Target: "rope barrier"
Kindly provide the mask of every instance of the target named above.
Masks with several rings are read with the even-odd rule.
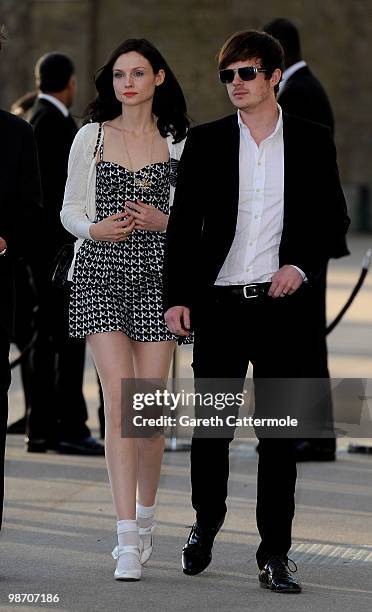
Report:
[[[351,305],[362,286],[367,275],[370,266],[372,255],[372,249],[368,249],[362,261],[362,267],[360,275],[358,280],[347,301],[333,321],[326,329],[326,336],[333,331]]]
[[[338,314],[332,322],[326,329],[326,335],[331,333],[341,320],[351,305],[362,286],[366,277],[371,263],[372,255],[372,249],[368,249],[362,261],[362,267],[360,275],[357,282],[352,291],[348,299]],[[33,348],[36,342],[37,336],[37,330],[36,330],[30,342],[16,359],[12,361],[10,365],[11,369],[17,367]],[[177,353],[177,348],[176,346],[173,364],[173,379],[176,375],[177,369],[177,362],[178,358]]]
[[[38,333],[36,329],[31,340],[28,345],[26,345],[22,351],[19,356],[10,363],[10,368],[11,370],[21,364],[21,363],[26,357],[30,351],[31,351],[35,344],[38,336]]]

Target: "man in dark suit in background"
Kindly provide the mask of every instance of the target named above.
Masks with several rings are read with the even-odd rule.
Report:
[[[322,124],[330,128],[333,136],[334,133],[334,118],[329,99],[323,86],[312,72],[307,64],[302,58],[300,38],[296,26],[286,18],[277,18],[263,27],[263,31],[269,33],[280,42],[283,48],[285,67],[277,98],[280,105],[285,112]]]
[[[281,44],[284,51],[285,67],[277,98],[280,105],[285,112],[328,126],[334,136],[334,117],[328,97],[322,85],[302,58],[299,33],[295,25],[286,18],[276,18],[262,29],[276,38]],[[336,438],[318,439],[308,439],[298,440],[296,447],[296,453],[297,461],[333,461],[336,457]],[[326,284],[327,262],[323,269],[316,287],[315,303],[311,306],[317,309],[319,323],[325,334],[326,328]],[[319,369],[318,376],[322,378],[329,378],[327,347],[326,341],[319,348],[318,353],[313,355],[314,361],[318,359]],[[331,404],[328,409],[332,412]]]
[[[36,141],[39,158],[46,223],[46,231],[44,239],[45,257],[45,266],[35,273],[35,282],[40,300],[39,314],[37,323],[38,339],[32,354],[33,372],[31,399],[26,447],[29,452],[44,452],[51,448],[63,453],[98,455],[104,454],[104,447],[93,438],[86,424],[87,412],[82,390],[85,354],[85,341],[71,341],[68,336],[68,296],[51,286],[54,259],[62,246],[76,239],[61,226],[59,213],[62,206],[70,148],[78,128],[68,110],[73,102],[77,86],[74,66],[70,58],[64,54],[53,52],[45,55],[38,60],[35,69],[35,84],[39,93],[30,118]]]
[[[13,331],[14,297],[14,263],[21,255],[31,262],[36,256],[40,235],[38,231],[41,218],[41,192],[36,149],[32,129],[26,122],[0,109],[0,129],[2,145],[0,149],[0,285],[1,289],[0,300],[0,528],[2,519],[4,484],[4,458],[8,405],[7,395],[10,382],[9,354],[10,342]],[[2,41],[0,31],[0,50]]]
[[[253,364],[257,416],[279,414],[278,396],[265,397],[267,378],[272,379],[274,389],[290,380],[306,382],[317,376],[318,367],[313,358],[317,345],[325,342],[316,317],[310,315],[314,287],[321,271],[330,256],[339,257],[345,254],[344,239],[349,222],[338,174],[334,143],[327,128],[283,113],[274,96],[282,74],[283,50],[276,40],[263,32],[247,31],[233,35],[224,45],[219,56],[219,73],[235,110],[235,114],[190,130],[178,168],[176,192],[167,230],[164,284],[166,319],[169,330],[180,336],[188,336],[191,324],[195,332],[193,363],[196,390],[203,392],[205,381],[211,380],[220,392],[233,385],[235,393],[242,391],[249,362]],[[296,464],[292,439],[271,431],[267,435],[259,433],[259,451],[256,516],[261,542],[256,553],[260,585],[278,592],[301,592],[301,587],[287,569],[295,504]],[[193,576],[203,571],[211,561],[213,541],[225,518],[229,464],[229,446],[234,433],[217,437],[215,427],[195,427],[191,452],[192,503],[196,513],[196,520],[183,551],[183,572]],[[203,417],[206,406],[197,406],[196,417]],[[285,394],[282,405],[286,411],[290,395]],[[300,399],[300,410],[308,397],[301,394]]]

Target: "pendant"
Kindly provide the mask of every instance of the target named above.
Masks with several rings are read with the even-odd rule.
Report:
[[[151,186],[151,182],[149,178],[148,177],[146,178],[141,179],[136,177],[134,180],[135,185],[139,187],[144,190],[149,190]]]

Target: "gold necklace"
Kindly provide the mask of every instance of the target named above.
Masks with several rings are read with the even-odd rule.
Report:
[[[128,159],[130,168],[134,178],[134,185],[135,185],[146,191],[151,188],[151,181],[152,167],[154,148],[155,135],[156,131],[156,125],[154,121],[154,128],[151,141],[150,148],[150,157],[149,155],[150,162],[146,165],[151,168],[148,173],[148,176],[142,179],[135,176],[135,171],[133,170],[133,166],[123,129],[120,130]],[[142,168],[147,168],[145,166]]]

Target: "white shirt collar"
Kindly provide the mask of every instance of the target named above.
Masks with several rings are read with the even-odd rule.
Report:
[[[38,99],[42,99],[46,100],[52,104],[66,117],[68,117],[69,113],[68,108],[59,100],[53,96],[43,93],[38,94]]]
[[[282,79],[279,85],[279,86],[280,92],[288,79],[296,72],[300,69],[306,66],[307,66],[307,64],[304,60],[300,60],[292,65],[283,72]]]
[[[279,104],[277,104],[277,106],[279,113],[278,119],[274,130],[269,136],[265,138],[265,140],[270,139],[275,137],[276,135],[282,128],[283,123],[282,110]],[[250,131],[249,129],[243,121],[241,117],[240,110],[237,111],[238,119],[238,124],[240,129],[244,128],[248,130],[248,131],[250,135]]]

